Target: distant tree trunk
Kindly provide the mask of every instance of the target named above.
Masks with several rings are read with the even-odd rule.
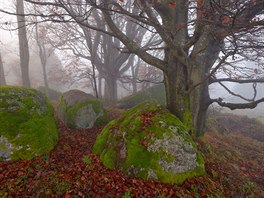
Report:
[[[98,92],[99,98],[103,98],[102,93],[102,77],[99,72],[98,81]]]
[[[137,74],[136,76],[136,71],[138,67],[139,66],[132,66],[131,68],[132,80],[131,85],[132,83],[132,94],[135,94],[137,91],[137,84],[136,80]],[[135,67],[137,68],[134,68]]]
[[[40,39],[38,26],[36,23],[36,40],[39,50],[39,55],[41,62],[42,69],[43,75],[44,84],[45,88],[45,92],[48,97],[50,96],[49,89],[50,91],[49,86],[47,74],[47,59],[48,57],[52,52],[48,54],[47,53],[45,46],[45,44],[41,42],[41,37]]]
[[[107,76],[105,79],[105,86],[104,93],[105,91],[105,96],[104,96],[107,103],[111,105],[115,104],[117,101],[117,81],[116,77],[111,76]]]
[[[1,52],[0,54],[0,85],[6,85],[6,82],[4,70],[3,63],[1,55]]]
[[[16,0],[17,3],[16,8],[17,16],[18,28],[19,48],[20,59],[20,63],[22,78],[22,82],[24,87],[30,87],[29,68],[29,55],[28,42],[26,30],[26,26],[24,12],[24,1],[22,0]]]

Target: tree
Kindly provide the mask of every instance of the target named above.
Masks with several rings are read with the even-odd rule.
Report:
[[[37,45],[39,49],[39,56],[42,68],[44,85],[45,87],[45,92],[48,97],[49,97],[49,87],[47,71],[47,65],[48,59],[53,53],[55,49],[50,47],[51,48],[47,48],[45,41],[45,37],[47,36],[47,31],[44,26],[39,28],[39,26],[37,23],[35,26],[35,38]]]
[[[132,5],[127,1],[123,0],[85,1],[47,1],[25,0],[27,2],[36,4],[40,6],[44,6],[52,12],[46,14],[42,14],[42,17],[50,20],[64,22],[76,22],[81,25],[104,33],[119,39],[123,43],[130,53],[134,53],[147,63],[163,71],[166,94],[167,106],[169,110],[186,124],[194,136],[198,136],[203,134],[204,127],[206,116],[206,112],[210,104],[215,103],[232,109],[241,108],[252,108],[256,107],[258,103],[263,102],[264,98],[246,103],[235,104],[226,102],[221,98],[210,99],[208,88],[209,85],[216,82],[230,81],[239,83],[264,82],[264,79],[259,79],[255,76],[252,78],[247,78],[248,75],[241,75],[239,79],[234,78],[234,75],[230,75],[226,78],[219,78],[217,72],[223,70],[228,63],[236,55],[241,53],[241,49],[246,46],[250,49],[263,49],[264,46],[248,45],[247,35],[251,32],[256,32],[260,33],[254,39],[261,39],[260,34],[263,30],[263,20],[255,18],[262,13],[264,9],[264,0],[251,0],[247,1],[241,0],[224,0],[220,1],[202,0],[193,1],[179,0],[135,0]],[[149,34],[158,35],[162,41],[162,45],[157,45],[149,47],[142,46],[132,39],[118,26],[117,22],[120,17],[126,18],[127,20],[140,25],[146,29]],[[94,11],[102,13],[104,20],[108,27],[106,30],[102,28],[97,24],[89,23],[89,18]],[[154,56],[152,51],[162,50],[163,54],[162,58]],[[81,5],[82,10],[88,10],[84,13],[80,13],[80,9],[74,9]],[[138,12],[132,12],[131,6],[137,8]],[[245,70],[246,73],[251,71]]]
[[[29,68],[29,55],[28,42],[26,30],[26,24],[24,12],[24,1],[22,0],[16,0],[16,11],[17,15],[18,31],[19,45],[20,63],[22,78],[23,86],[26,87],[30,87]]]
[[[90,61],[92,66],[95,67],[98,72],[100,77],[99,82],[99,92],[101,96],[101,84],[101,80],[104,79],[104,99],[110,104],[115,104],[117,100],[118,92],[118,87],[117,83],[120,78],[129,68],[134,62],[134,55],[127,51],[123,53],[124,47],[122,43],[118,39],[101,32],[97,32],[86,27],[81,25],[75,24],[60,24],[60,27],[58,31],[58,26],[54,27],[54,35],[56,35],[63,44],[60,48],[61,50],[70,49],[75,55],[79,57]],[[118,26],[128,33],[128,34],[131,39],[137,39],[138,43],[141,43],[145,33],[146,33],[146,30],[136,24],[127,21],[119,17],[119,20]],[[90,23],[100,24],[100,27],[106,31],[108,28],[104,22],[102,15],[96,12],[91,16]],[[65,30],[66,28],[68,31],[65,35]],[[94,80],[94,84],[97,82]],[[83,10],[79,8],[78,10]]]
[[[3,63],[1,53],[0,54],[0,85],[6,85],[6,81],[5,76]]]

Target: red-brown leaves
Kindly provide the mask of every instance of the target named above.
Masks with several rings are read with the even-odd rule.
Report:
[[[212,195],[222,197],[232,197],[252,195],[259,198],[259,194],[263,193],[263,158],[259,157],[263,151],[263,145],[256,146],[253,141],[241,139],[221,136],[216,134],[206,133],[206,143],[200,142],[198,145],[206,157],[206,165],[207,175],[188,180],[180,186],[164,184],[155,181],[131,178],[117,170],[106,169],[101,162],[99,156],[91,153],[91,149],[97,136],[103,127],[99,128],[80,130],[66,128],[62,123],[59,123],[60,137],[59,143],[49,156],[37,157],[30,161],[6,162],[0,162],[0,197],[62,197],[66,198],[73,197],[111,197],[120,198],[128,193],[131,197],[198,197],[208,197]],[[143,113],[141,118],[146,128],[153,122],[152,118],[155,112]],[[142,146],[147,146],[154,134],[146,131],[144,139],[140,142]],[[82,160],[84,156],[91,158],[91,163],[87,164]],[[245,187],[251,186],[249,182],[254,182],[254,188],[249,189]],[[247,191],[242,192],[243,186]],[[236,155],[229,155],[234,152]]]
[[[177,6],[176,2],[169,2],[168,5],[173,8],[176,8],[176,4]]]
[[[142,129],[145,130],[146,130],[148,126],[152,125],[153,123],[152,119],[151,119],[154,114],[154,112],[146,112],[148,113],[143,113],[141,116],[141,122],[143,126]]]

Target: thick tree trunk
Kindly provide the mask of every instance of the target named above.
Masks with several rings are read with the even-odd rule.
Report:
[[[208,86],[208,80],[206,75],[208,75],[210,66],[215,54],[209,53],[204,53],[204,55],[196,58],[197,65],[189,66],[188,67],[178,62],[176,58],[173,55],[173,53],[166,53],[166,59],[168,63],[167,69],[164,72],[164,82],[166,91],[167,107],[170,111],[172,113],[178,117],[187,127],[192,135],[195,137],[203,135],[206,118],[206,114],[210,99],[209,95]]]
[[[164,72],[164,82],[166,93],[166,97],[167,107],[170,111],[170,112],[176,116],[187,126],[190,131],[192,130],[192,119],[190,109],[190,99],[188,93],[187,95],[188,84],[186,67],[176,61],[169,61],[170,65],[169,63],[168,69]]]
[[[24,4],[23,0],[17,0],[16,3],[17,1],[16,11],[18,15],[17,14],[18,29],[19,47],[20,60],[20,64],[22,77],[23,86],[26,87],[30,87],[29,68],[29,56],[28,41],[27,37],[26,30],[25,16],[23,16],[24,12]]]
[[[174,65],[174,68],[170,69],[168,72],[164,73],[164,80],[166,92],[166,97],[167,107],[170,111],[172,113],[178,117],[187,127],[189,131],[194,137],[198,136],[203,135],[206,118],[206,112],[209,104],[209,100],[208,85],[204,84],[196,88],[190,93],[187,92],[188,85],[187,76],[185,72],[184,66]]]
[[[3,63],[1,55],[1,52],[0,54],[0,85],[6,85],[6,81],[5,76]]]
[[[105,95],[105,99],[108,104],[112,105],[116,104],[117,100],[117,79],[115,77],[111,76],[107,76],[105,79],[105,90],[104,88]]]
[[[205,82],[194,89],[190,94],[190,108],[192,116],[192,128],[195,130],[196,136],[200,136],[204,134],[204,129],[206,121],[206,114],[209,104],[210,99],[209,95],[208,86],[208,82]]]

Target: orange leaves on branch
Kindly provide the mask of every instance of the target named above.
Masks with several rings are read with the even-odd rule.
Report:
[[[200,17],[204,16],[206,11],[203,5],[204,1],[205,0],[197,0],[197,16]]]
[[[232,17],[227,16],[223,16],[221,19],[221,23],[223,24],[227,24],[232,23],[233,20]]]
[[[177,6],[176,2],[169,2],[168,5],[173,8],[176,8],[176,4]]]

